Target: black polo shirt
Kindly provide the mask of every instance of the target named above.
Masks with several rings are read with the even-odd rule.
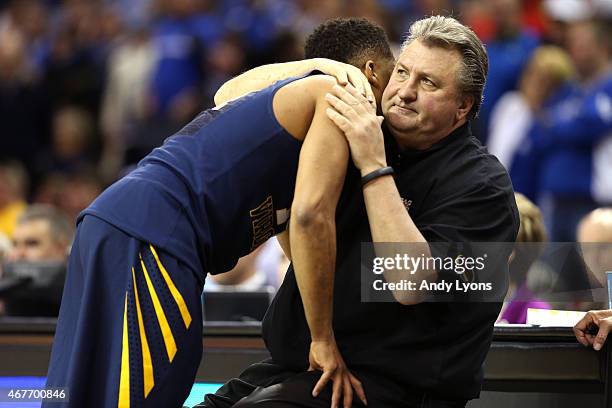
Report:
[[[363,373],[385,385],[391,390],[416,390],[428,392],[440,398],[469,399],[478,397],[482,381],[482,365],[492,339],[493,325],[502,303],[423,303],[407,307],[398,303],[362,303],[360,297],[360,265],[361,243],[372,241],[357,169],[350,165],[337,211],[337,258],[335,279],[333,324],[337,342],[349,369],[357,373]],[[464,125],[426,151],[399,151],[391,138],[387,138],[387,161],[396,171],[395,181],[401,196],[410,204],[408,213],[428,242],[514,242],[518,231],[519,219],[510,180],[504,168],[471,134],[469,125]],[[274,361],[293,370],[307,369],[310,337],[294,273],[291,266],[263,322],[263,335]],[[508,265],[504,262],[498,273],[506,274]],[[509,252],[500,255],[500,259],[507,259]]]

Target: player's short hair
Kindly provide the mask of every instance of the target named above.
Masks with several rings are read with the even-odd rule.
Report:
[[[390,48],[387,35],[382,27],[364,18],[335,18],[326,21],[321,24],[307,37],[305,45],[305,58],[326,58],[361,67],[370,59],[374,57],[393,59],[393,54]]]

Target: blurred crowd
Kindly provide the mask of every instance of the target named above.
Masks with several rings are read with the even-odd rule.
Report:
[[[487,46],[490,62],[484,102],[473,130],[509,170],[516,190],[540,207],[544,227],[549,241],[575,241],[579,221],[594,209],[612,204],[612,0],[140,0],[0,0],[0,261],[25,259],[23,247],[31,244],[21,231],[31,212],[52,219],[62,215],[70,226],[76,217],[105,187],[124,174],[154,147],[193,118],[200,111],[212,106],[214,93],[223,82],[249,68],[267,63],[301,59],[304,38],[321,22],[334,16],[362,16],[383,25],[396,49],[410,22],[429,14],[452,15],[473,28]],[[209,285],[251,289],[266,286],[278,287],[286,262],[273,242],[238,265],[237,272]],[[64,257],[70,240],[53,230],[50,239],[60,241]],[[31,234],[41,240],[43,229]]]

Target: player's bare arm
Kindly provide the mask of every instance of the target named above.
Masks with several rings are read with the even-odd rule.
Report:
[[[375,100],[369,82],[360,69],[355,66],[323,58],[314,58],[305,60],[265,65],[254,68],[226,82],[216,93],[214,97],[215,104],[219,106],[229,101],[240,97],[248,93],[260,90],[271,85],[277,81],[291,77],[302,76],[316,70],[334,77],[341,86],[350,83],[355,87],[371,101]]]
[[[350,408],[353,386],[362,400],[364,398],[360,383],[347,370],[337,348],[333,334],[332,321],[333,288],[336,253],[335,220],[336,207],[345,177],[349,155],[348,144],[340,131],[324,113],[328,105],[324,96],[336,83],[332,77],[317,75],[294,82],[279,90],[274,99],[274,112],[279,122],[291,135],[304,141],[300,156],[290,222],[290,249],[298,285],[304,306],[306,317],[311,333],[311,344],[310,361],[311,369],[322,369],[323,374],[314,391],[316,395],[329,380],[333,380],[332,406],[337,406],[340,394],[344,394],[344,405]]]

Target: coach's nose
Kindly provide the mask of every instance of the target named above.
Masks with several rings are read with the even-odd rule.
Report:
[[[414,78],[411,78],[401,84],[397,94],[399,98],[403,101],[407,102],[411,102],[417,99],[418,95],[418,91],[416,81]]]

